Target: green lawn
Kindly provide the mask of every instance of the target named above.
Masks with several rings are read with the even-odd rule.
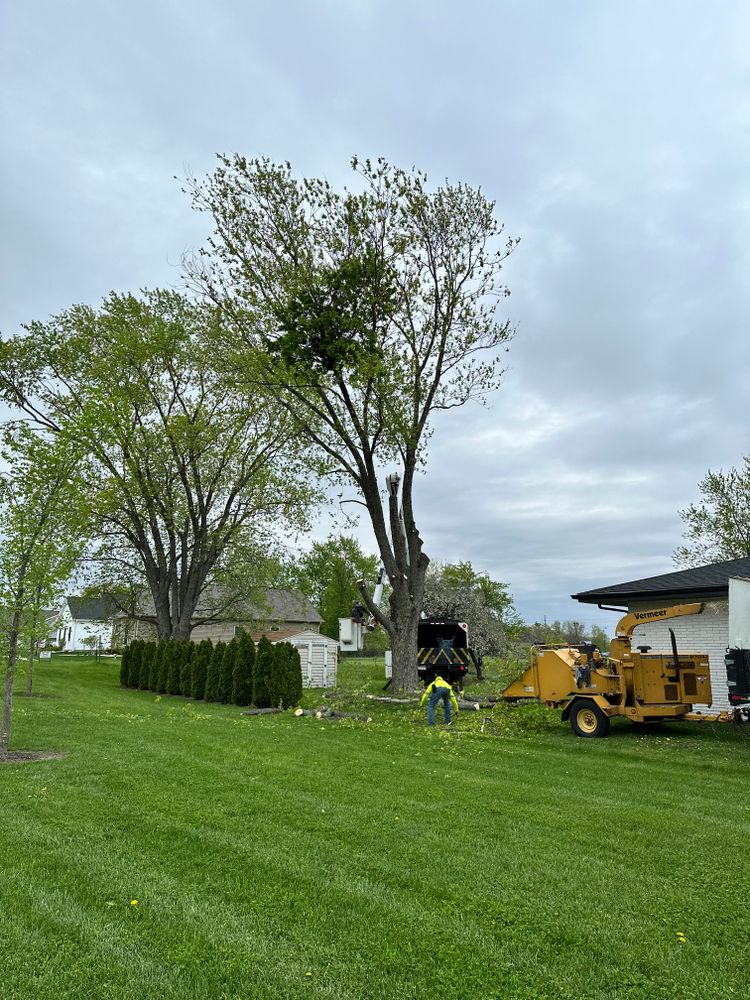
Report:
[[[748,997],[750,866],[750,738],[729,728],[667,726],[660,735],[615,726],[608,741],[578,741],[556,716],[534,706],[498,709],[482,735],[480,718],[462,715],[456,728],[428,730],[417,711],[377,706],[370,725],[280,716],[242,718],[237,709],[119,690],[117,662],[57,658],[39,667],[35,687],[50,698],[16,699],[12,747],[67,750],[66,759],[0,767],[0,899],[0,983],[3,999],[206,998],[462,998],[711,1000]],[[379,688],[380,665],[346,663],[340,676],[352,686]]]

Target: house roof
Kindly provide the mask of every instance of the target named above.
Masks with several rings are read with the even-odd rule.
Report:
[[[254,607],[249,608],[255,618],[263,620],[296,622],[310,624],[320,624],[323,619],[302,592],[277,588],[266,590],[265,595],[265,602],[268,606]]]
[[[118,609],[116,603],[110,598],[95,597],[91,598],[67,596],[66,599],[72,619],[78,621],[102,621],[111,620]]]
[[[685,597],[702,596],[719,598],[728,595],[729,579],[733,577],[750,577],[750,556],[678,571],[590,590],[571,595],[572,599],[591,604],[623,603],[634,600],[671,600]]]

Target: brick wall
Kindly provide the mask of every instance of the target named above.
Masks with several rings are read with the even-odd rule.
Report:
[[[637,626],[632,636],[632,645],[634,649],[639,645],[650,645],[654,652],[671,651],[669,628],[673,629],[676,637],[678,652],[708,652],[709,659],[714,710],[729,708],[724,657],[728,641],[728,600],[708,602],[701,614],[659,622],[652,622]],[[665,605],[656,603],[646,604],[635,603],[629,606],[630,611],[651,610]],[[696,706],[699,710],[707,706]]]

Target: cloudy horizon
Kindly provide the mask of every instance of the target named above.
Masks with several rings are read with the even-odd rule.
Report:
[[[427,474],[417,485],[418,521],[428,555],[443,562],[465,560],[507,584],[526,619],[574,618],[609,625],[614,617],[569,600],[573,592],[669,571],[683,530],[677,511],[697,499],[697,485],[708,469],[736,467],[750,449],[744,415],[750,357],[747,276],[750,205],[750,9],[738,2],[587,2],[469,3],[312,0],[269,5],[222,0],[208,7],[191,2],[41,3],[4,10],[0,43],[3,135],[0,333],[6,337],[79,301],[96,305],[108,292],[181,285],[181,256],[206,238],[206,219],[194,213],[177,177],[212,171],[217,152],[290,160],[298,175],[324,175],[338,187],[348,182],[351,155],[378,157],[424,170],[435,184],[444,178],[479,185],[495,202],[508,234],[522,239],[503,272],[511,289],[505,312],[517,328],[503,385],[486,410],[474,405],[437,419]]]

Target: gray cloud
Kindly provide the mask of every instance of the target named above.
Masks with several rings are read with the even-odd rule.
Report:
[[[437,422],[428,479],[420,484],[420,520],[429,551],[438,559],[468,559],[509,583],[529,617],[592,616],[566,597],[572,591],[667,570],[681,531],[676,511],[690,502],[705,468],[736,464],[748,447],[745,407],[750,346],[746,325],[750,203],[747,76],[750,59],[750,12],[739,2],[685,5],[683,1],[482,3],[304,0],[274,5],[241,2],[57,3],[45,1],[6,10],[0,52],[4,149],[0,189],[2,207],[0,328],[6,334],[77,301],[95,302],[109,290],[180,283],[179,256],[205,237],[205,220],[193,214],[173,175],[210,170],[219,150],[290,159],[298,170],[346,183],[349,155],[379,155],[482,186],[498,201],[498,214],[523,242],[507,266],[509,315],[520,324],[505,385],[488,412],[475,407]]]

